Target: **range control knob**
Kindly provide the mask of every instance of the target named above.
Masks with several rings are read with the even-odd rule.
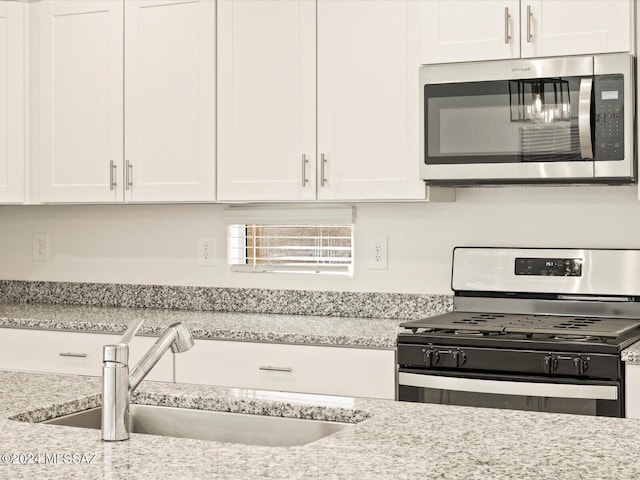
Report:
[[[426,348],[422,350],[424,355],[424,362],[426,367],[430,367],[438,363],[440,359],[439,353],[438,350],[431,348]]]
[[[466,355],[463,351],[459,350],[452,352],[453,361],[453,365],[456,367],[463,366],[466,361]]]
[[[543,364],[543,370],[544,372],[549,374],[554,372],[558,367],[558,360],[554,355],[550,354],[544,357]]]
[[[573,361],[573,368],[574,372],[578,375],[585,375],[588,369],[589,364],[588,361],[588,357],[585,357],[579,356],[574,358],[573,357],[572,363]]]

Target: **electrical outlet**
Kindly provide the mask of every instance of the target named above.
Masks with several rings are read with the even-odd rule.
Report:
[[[368,257],[369,255],[368,262],[369,269],[388,269],[387,238],[388,237],[376,237],[369,240]]]
[[[32,260],[34,261],[45,262],[49,260],[49,243],[48,234],[44,233],[34,233],[32,239]]]
[[[214,237],[199,237],[197,247],[197,262],[198,266],[214,266]]]

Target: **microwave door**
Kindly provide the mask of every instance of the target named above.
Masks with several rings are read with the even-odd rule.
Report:
[[[581,88],[586,96],[589,77],[548,78],[424,85],[424,161],[420,171],[424,180],[432,184],[561,182],[572,181],[592,181],[594,176],[594,163],[587,147],[591,137],[589,106],[582,106],[584,112],[581,118],[580,104]]]

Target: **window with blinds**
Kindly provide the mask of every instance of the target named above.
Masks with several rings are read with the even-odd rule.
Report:
[[[238,271],[271,272],[334,273],[341,274],[351,274],[353,265],[353,225],[305,225],[235,224],[229,226],[230,231],[229,242],[229,258],[232,269]]]

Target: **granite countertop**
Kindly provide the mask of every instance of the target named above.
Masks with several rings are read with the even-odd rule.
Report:
[[[634,344],[630,347],[624,350],[623,351],[621,356],[622,360],[628,363],[633,364],[640,364],[640,341]]]
[[[632,478],[640,474],[640,421],[636,420],[421,404],[390,401],[273,393],[202,386],[143,382],[134,402],[187,405],[219,410],[358,422],[338,432],[306,445],[293,447],[265,447],[135,434],[126,442],[102,442],[97,430],[27,423],[8,418],[41,419],[100,404],[100,378],[0,371],[0,477],[16,479],[147,479],[151,478],[200,479],[249,479],[253,478],[302,479],[401,479],[405,478],[490,479],[528,478],[533,479],[609,479]],[[32,463],[39,452],[39,463],[23,464],[30,458]],[[43,463],[46,453],[50,463]]]
[[[253,341],[362,347],[392,349],[396,347],[396,338],[402,320],[369,318],[253,313],[222,313],[218,312],[141,308],[84,306],[79,305],[19,304],[0,304],[0,327],[45,329],[122,334],[135,319],[143,318],[144,322],[137,334],[146,335],[160,335],[166,327],[175,322],[186,322],[195,338],[209,339]]]

